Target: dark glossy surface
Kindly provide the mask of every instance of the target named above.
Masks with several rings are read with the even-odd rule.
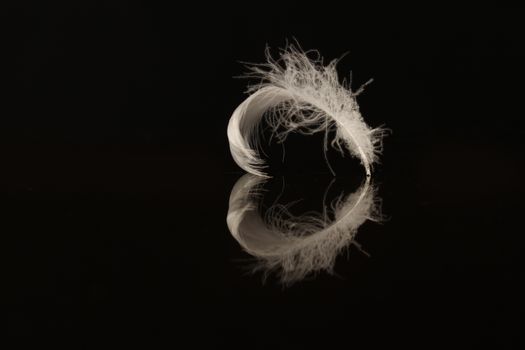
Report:
[[[105,333],[122,337],[172,335],[184,328],[218,331],[209,340],[217,346],[242,334],[257,348],[294,345],[333,346],[339,341],[396,344],[474,347],[489,343],[498,348],[513,348],[523,328],[523,215],[524,177],[522,82],[525,76],[522,15],[511,9],[463,12],[418,9],[418,16],[402,10],[322,13],[284,5],[280,14],[242,17],[243,11],[226,14],[140,7],[136,5],[87,6],[64,9],[17,8],[3,24],[13,35],[7,43],[10,62],[0,135],[2,222],[2,281],[9,334],[21,336],[69,333],[79,337]],[[363,116],[373,127],[383,123],[394,131],[385,141],[384,155],[373,176],[389,220],[380,225],[366,222],[357,236],[370,258],[353,248],[336,262],[336,277],[322,274],[285,289],[271,279],[263,286],[260,275],[247,275],[241,266],[248,257],[227,231],[226,218],[230,190],[242,174],[230,158],[225,130],[231,112],[242,100],[246,81],[230,78],[243,72],[238,60],[261,62],[265,43],[277,48],[293,35],[307,49],[318,48],[328,60],[350,51],[339,67],[342,75],[354,69],[354,87],[373,77],[375,81],[359,99]],[[268,146],[271,170],[290,181],[285,189],[290,200],[304,197],[300,210],[318,209],[329,176],[320,147],[321,138],[294,136],[287,143],[285,164],[278,146]],[[363,178],[358,161],[329,152],[329,158],[338,175],[339,190],[353,190]],[[309,336],[298,336],[285,330],[290,327],[310,327]]]

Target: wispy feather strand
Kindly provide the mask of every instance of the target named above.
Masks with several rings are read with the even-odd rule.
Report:
[[[304,52],[291,44],[282,50],[279,60],[273,60],[268,48],[266,51],[267,63],[248,66],[250,72],[245,76],[260,79],[259,83],[248,88],[250,96],[236,108],[230,119],[227,132],[232,155],[237,164],[247,172],[260,176],[268,176],[264,173],[265,163],[259,156],[259,125],[264,116],[274,136],[282,143],[291,132],[297,132],[308,135],[325,131],[325,153],[328,143],[327,136],[332,130],[336,134],[330,144],[343,154],[345,148],[353,155],[359,158],[365,169],[367,176],[370,176],[372,167],[382,150],[382,139],[386,130],[382,128],[370,128],[363,120],[355,97],[363,90],[364,85],[355,92],[344,83],[339,82],[336,69],[337,59],[325,66],[317,51]],[[317,55],[310,59],[308,56]]]

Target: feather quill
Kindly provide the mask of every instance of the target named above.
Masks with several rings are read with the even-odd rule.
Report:
[[[273,136],[280,142],[284,142],[289,133],[294,132],[310,135],[319,132],[325,132],[325,140],[324,151],[327,152],[327,136],[331,131],[336,133],[331,145],[343,154],[345,148],[354,156],[359,158],[365,169],[366,175],[370,177],[372,165],[377,161],[382,149],[382,139],[386,130],[380,127],[371,129],[364,121],[355,97],[363,90],[364,85],[355,92],[339,81],[336,69],[337,59],[325,66],[317,51],[304,52],[291,44],[282,50],[279,60],[274,60],[267,48],[266,53],[267,63],[249,66],[250,72],[245,76],[260,79],[259,83],[248,88],[249,96],[234,111],[229,121],[227,132],[232,157],[239,166],[249,173],[260,176],[268,176],[264,171],[265,165],[259,154],[259,125],[265,117]],[[315,58],[309,58],[308,54],[317,54]]]

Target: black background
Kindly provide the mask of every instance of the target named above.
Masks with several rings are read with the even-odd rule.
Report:
[[[447,9],[420,7],[359,9],[352,4],[206,5],[159,7],[131,2],[79,2],[75,5],[50,7],[22,5],[4,7],[1,15],[3,107],[0,122],[0,187],[2,202],[2,285],[7,333],[15,338],[72,335],[85,347],[98,347],[94,337],[115,334],[120,341],[169,335],[174,345],[186,328],[199,331],[193,341],[209,340],[212,348],[237,344],[259,349],[300,346],[334,347],[334,343],[380,345],[475,348],[488,343],[499,348],[514,348],[523,329],[523,212],[524,138],[523,93],[525,53],[523,11],[511,8]],[[359,98],[361,110],[369,126],[387,125],[394,132],[385,139],[384,155],[373,176],[389,220],[383,224],[365,223],[357,237],[371,258],[353,248],[337,261],[336,276],[322,274],[283,290],[272,278],[263,286],[260,275],[246,275],[241,262],[248,257],[228,232],[225,221],[230,190],[242,173],[230,157],[225,129],[232,111],[245,97],[246,79],[233,79],[245,71],[239,61],[262,62],[267,43],[275,52],[295,37],[304,49],[318,49],[328,61],[349,52],[337,67],[342,77],[353,71],[353,87],[375,78]],[[314,207],[329,178],[319,137],[292,136],[286,143],[286,162],[280,163],[280,147],[269,147],[272,171],[286,177],[287,186]],[[357,161],[330,151],[328,155],[341,183],[353,186],[364,176]],[[291,332],[290,328],[311,328],[307,333]]]

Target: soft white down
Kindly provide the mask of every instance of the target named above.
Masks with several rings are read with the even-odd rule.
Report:
[[[336,69],[337,59],[325,66],[317,51],[304,52],[291,45],[281,51],[280,59],[274,60],[266,50],[267,63],[249,66],[250,71],[246,76],[259,79],[259,83],[248,88],[249,95],[234,111],[230,119],[227,130],[231,153],[236,163],[247,172],[259,176],[268,176],[264,171],[265,165],[259,154],[259,126],[264,116],[275,138],[280,142],[284,141],[289,133],[296,132],[309,135],[319,132],[325,132],[324,149],[326,153],[328,142],[327,137],[331,131],[336,133],[330,144],[343,154],[345,148],[354,156],[359,158],[365,169],[366,175],[370,177],[372,165],[377,161],[382,149],[382,138],[386,129],[369,127],[364,121],[355,97],[363,90],[363,86],[353,93],[350,87],[339,81]],[[311,59],[312,54],[317,56]]]

